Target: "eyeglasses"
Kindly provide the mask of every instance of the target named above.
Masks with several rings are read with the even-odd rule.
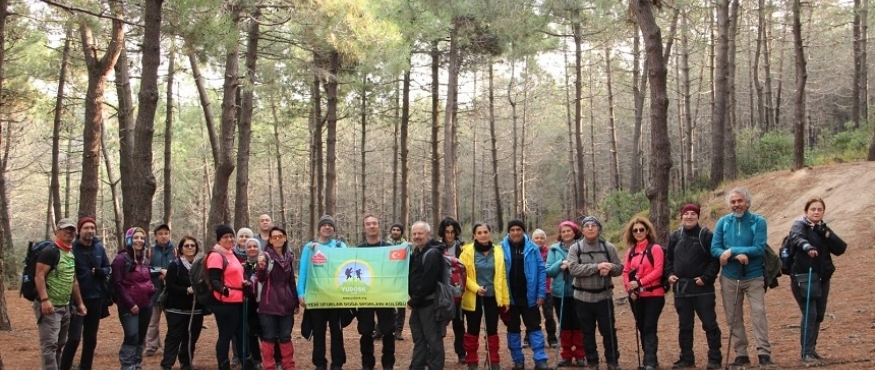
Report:
[[[647,229],[645,228],[633,228],[632,231],[634,233],[643,233],[647,231]]]
[[[275,235],[270,237],[270,239],[274,241],[281,241],[286,239],[287,238],[283,235]]]
[[[188,244],[183,244],[183,246],[181,247],[188,248],[195,248],[197,247],[196,244],[192,244],[190,243]]]
[[[588,223],[584,225],[583,224],[583,228],[590,228],[588,229],[598,228],[598,225],[594,223]]]

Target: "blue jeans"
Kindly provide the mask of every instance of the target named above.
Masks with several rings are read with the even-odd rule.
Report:
[[[220,366],[225,362],[230,362],[229,355],[229,350],[232,337],[235,337],[235,346],[237,346],[239,351],[243,342],[241,326],[242,312],[243,303],[229,304],[223,304],[220,303],[209,306],[210,310],[214,313],[216,322],[218,329],[218,338],[215,347],[217,362]]]
[[[132,314],[129,309],[125,309],[119,308],[119,320],[122,326],[124,337],[119,353],[119,359],[122,369],[138,369],[142,363],[142,355],[145,338],[152,312],[152,307],[142,307],[137,315]]]
[[[294,323],[294,315],[283,316],[258,314],[261,327],[261,340],[269,342],[280,342],[285,343],[291,341],[291,333]]]

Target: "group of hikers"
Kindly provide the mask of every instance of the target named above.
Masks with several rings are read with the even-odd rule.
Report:
[[[342,369],[347,360],[343,328],[356,319],[362,369],[377,368],[374,340],[383,342],[379,366],[387,370],[396,368],[395,342],[402,339],[406,320],[414,345],[408,369],[443,369],[446,361],[444,338],[451,327],[455,360],[473,370],[479,367],[481,339],[486,352],[483,361],[490,370],[500,369],[499,318],[506,328],[505,344],[515,369],[525,369],[524,348],[530,348],[535,369],[549,369],[553,366],[598,369],[602,359],[610,370],[620,369],[614,298],[614,277],[620,277],[635,318],[639,368],[659,369],[657,328],[667,293],[672,292],[678,317],[679,356],[672,369],[695,368],[697,359],[693,350],[694,316],[698,316],[707,339],[707,369],[723,368],[721,333],[715,309],[717,276],[730,339],[725,353],[734,348],[735,357],[728,367],[751,364],[743,304],[747,298],[759,365],[773,365],[765,306],[764,258],[767,234],[766,219],[749,211],[752,195],[744,188],[735,188],[726,195],[731,212],[718,220],[712,232],[699,224],[700,207],[689,203],[680,208],[681,228],[672,232],[665,248],[657,243],[655,229],[646,217],[634,216],[624,228],[625,257],[621,258],[616,246],[602,237],[602,222],[594,216],[559,223],[557,243],[549,244],[545,231],[538,229],[528,235],[526,222],[514,219],[507,223],[507,236],[494,244],[492,225],[474,222],[471,243],[462,242],[460,224],[452,218],[442,219],[433,238],[430,225],[420,220],[411,225],[407,308],[307,308],[308,270],[317,251],[349,246],[335,237],[336,223],[330,214],[318,219],[316,238],[302,246],[297,270],[286,230],[275,226],[268,215],[259,216],[257,232],[220,225],[215,228],[216,245],[207,248],[192,236],[183,236],[175,246],[170,239],[170,226],[163,224],[153,230],[155,245],[147,245],[148,232],[137,226],[126,231],[123,247],[111,261],[96,234],[96,219],[88,217],[58,221],[52,253],[40,252],[36,265],[34,310],[38,323],[42,368],[70,370],[81,339],[83,346],[77,369],[91,370],[101,318],[109,316],[108,293],[112,297],[124,335],[117,355],[121,369],[142,369],[143,357],[162,354],[161,369],[193,369],[192,360],[206,314],[214,314],[218,333],[214,351],[219,369],[295,369],[293,337],[294,316],[303,308],[302,330],[312,343],[312,369]],[[791,290],[803,314],[800,329],[800,360],[807,364],[822,359],[815,349],[835,267],[831,256],[844,254],[847,245],[824,223],[825,202],[818,197],[805,202],[804,215],[793,223],[784,252],[785,272],[791,273]],[[451,321],[437,321],[438,287],[446,272],[446,257],[455,258],[466,270],[465,288]],[[369,213],[362,218],[365,239],[358,248],[405,244],[403,224],[395,223],[384,240],[379,218]],[[209,303],[200,302],[193,282],[198,263],[202,263],[212,296]],[[159,330],[162,313],[168,327],[162,345]],[[596,328],[602,338],[603,356],[599,357]],[[559,356],[551,361],[546,351],[555,347]],[[330,336],[330,361],[325,357]]]

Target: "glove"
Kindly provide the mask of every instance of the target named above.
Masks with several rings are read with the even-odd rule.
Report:
[[[508,306],[500,306],[502,307],[498,307],[499,311],[499,316],[502,322],[506,325],[508,324],[510,319],[509,308]]]
[[[230,289],[227,287],[223,287],[222,290],[222,296],[229,297],[230,295]]]
[[[829,229],[825,223],[823,222],[822,222],[816,225],[815,225],[813,229],[818,235],[823,236],[825,237],[827,232],[829,231]]]

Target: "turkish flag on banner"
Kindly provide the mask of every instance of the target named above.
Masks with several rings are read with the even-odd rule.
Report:
[[[405,247],[404,249],[400,249],[394,250],[389,253],[389,261],[395,261],[406,260],[407,256],[407,250]]]

